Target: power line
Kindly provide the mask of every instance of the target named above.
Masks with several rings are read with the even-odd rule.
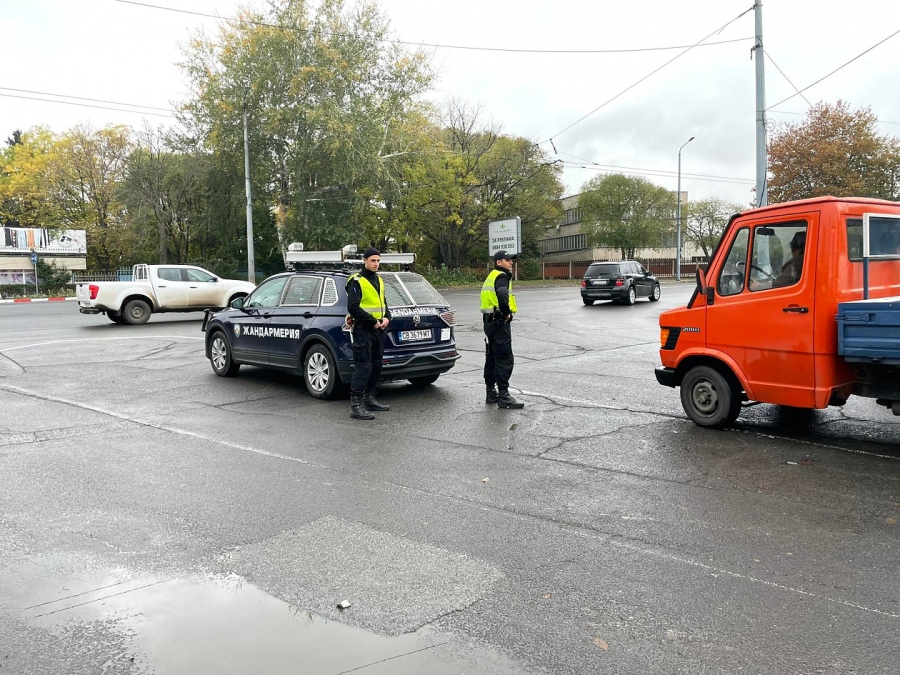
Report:
[[[607,105],[626,93],[669,65],[676,60],[687,53],[692,49],[714,35],[720,32],[749,12],[755,8],[751,7],[736,17],[669,60],[628,87],[560,131],[550,137],[544,142],[551,141],[566,132]]]
[[[32,94],[49,96],[101,103],[131,107],[142,108],[161,111],[171,113],[171,108],[164,108],[130,103],[89,98],[48,92],[27,90],[0,86],[0,90],[5,91],[9,91]]]
[[[0,97],[12,98],[53,103],[70,105],[75,106],[108,110],[151,116],[164,117],[175,119],[175,114],[170,114],[147,112],[142,111],[83,103],[72,101],[65,101],[28,96],[11,94],[0,93]]]
[[[650,172],[656,175],[676,176],[676,172],[671,171],[638,167],[630,167],[614,165],[605,165],[561,150],[559,154],[570,156],[593,166],[581,168],[589,168],[596,167],[601,170],[614,169],[630,170],[641,172]],[[746,183],[756,183],[753,180],[736,177],[720,176],[703,174],[690,174],[682,172],[681,176],[700,179],[716,179],[724,181],[728,181]],[[577,164],[564,159],[563,163],[572,164]]]
[[[775,67],[779,72],[797,93],[799,95],[803,98],[810,107],[812,106],[812,103],[807,99],[787,76],[774,60],[769,53],[764,48],[763,53]]]
[[[379,39],[378,41],[412,46],[474,51],[518,53],[553,54],[600,54],[633,53],[661,51],[690,48],[690,45],[681,45],[639,48],[601,49],[594,50],[513,48],[471,46],[407,41],[396,39]],[[247,19],[227,17],[195,11],[157,5],[129,0],[115,0],[120,3],[220,20],[228,22],[241,23],[292,31],[300,33],[311,33],[312,31],[281,25]],[[713,46],[751,40],[754,37],[747,37],[707,43],[699,46]],[[346,37],[346,34],[324,31],[325,34],[337,37]]]
[[[766,109],[767,111],[791,99],[818,84],[829,77],[882,44],[900,33],[900,28],[898,30],[862,52],[821,78],[793,94]]]
[[[580,169],[606,172],[611,175],[618,173],[640,176],[647,176],[667,178],[674,178],[675,174],[671,172],[648,170],[632,169],[624,170],[614,170],[600,166],[595,166],[567,161],[563,161],[564,168],[571,169],[578,168]],[[682,173],[682,177],[698,181],[750,186],[755,185],[755,181],[747,179],[730,179],[722,178],[704,177],[697,175],[691,175]]]

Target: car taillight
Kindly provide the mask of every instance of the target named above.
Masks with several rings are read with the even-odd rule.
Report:
[[[624,284],[624,279],[622,278],[618,278],[620,279],[616,279],[615,284],[616,287],[623,286]]]
[[[448,310],[440,313],[441,319],[449,326],[456,326],[455,318],[455,314],[452,310]]]
[[[89,287],[90,300],[95,300],[99,292],[99,286],[95,284],[91,284]]]
[[[581,287],[586,287],[587,285],[586,280],[582,280]]]

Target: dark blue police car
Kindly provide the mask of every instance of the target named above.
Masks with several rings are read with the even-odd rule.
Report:
[[[318,398],[333,398],[343,393],[350,381],[353,367],[351,335],[345,321],[347,304],[346,281],[351,272],[310,270],[283,273],[267,278],[247,298],[235,300],[227,310],[207,313],[202,329],[206,333],[205,352],[217,376],[234,377],[242,364],[267,367],[302,375],[310,394]],[[384,279],[386,300],[393,316],[386,332],[382,381],[409,380],[414,386],[431,385],[459,359],[454,336],[454,313],[439,292],[423,276],[410,272],[393,272],[380,270],[379,275]]]

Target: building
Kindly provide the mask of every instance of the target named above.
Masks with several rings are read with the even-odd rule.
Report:
[[[618,248],[589,246],[586,235],[582,232],[582,214],[578,207],[579,194],[562,198],[563,216],[557,225],[546,229],[542,238],[538,240],[538,246],[541,252],[541,260],[546,263],[595,260],[617,260],[621,258],[621,252]],[[637,250],[636,256],[639,260],[664,259],[676,259],[676,214],[672,213],[672,231],[666,232],[658,247]],[[682,236],[682,255],[685,262],[703,254]],[[687,192],[682,191],[681,196],[682,207],[687,203]]]
[[[35,285],[35,266],[31,258],[32,254],[37,254],[46,263],[55,263],[58,267],[74,271],[85,270],[87,266],[86,232],[82,230],[53,230],[33,228],[3,227],[0,231],[0,285],[11,284]]]

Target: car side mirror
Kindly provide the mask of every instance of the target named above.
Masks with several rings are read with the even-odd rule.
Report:
[[[644,277],[648,277],[652,275],[651,274],[649,270],[644,270],[643,275]]]
[[[219,279],[215,277],[212,277],[212,278],[207,281],[213,283],[219,282]]]
[[[236,309],[244,309],[244,298],[236,298],[230,303],[230,307]]]

